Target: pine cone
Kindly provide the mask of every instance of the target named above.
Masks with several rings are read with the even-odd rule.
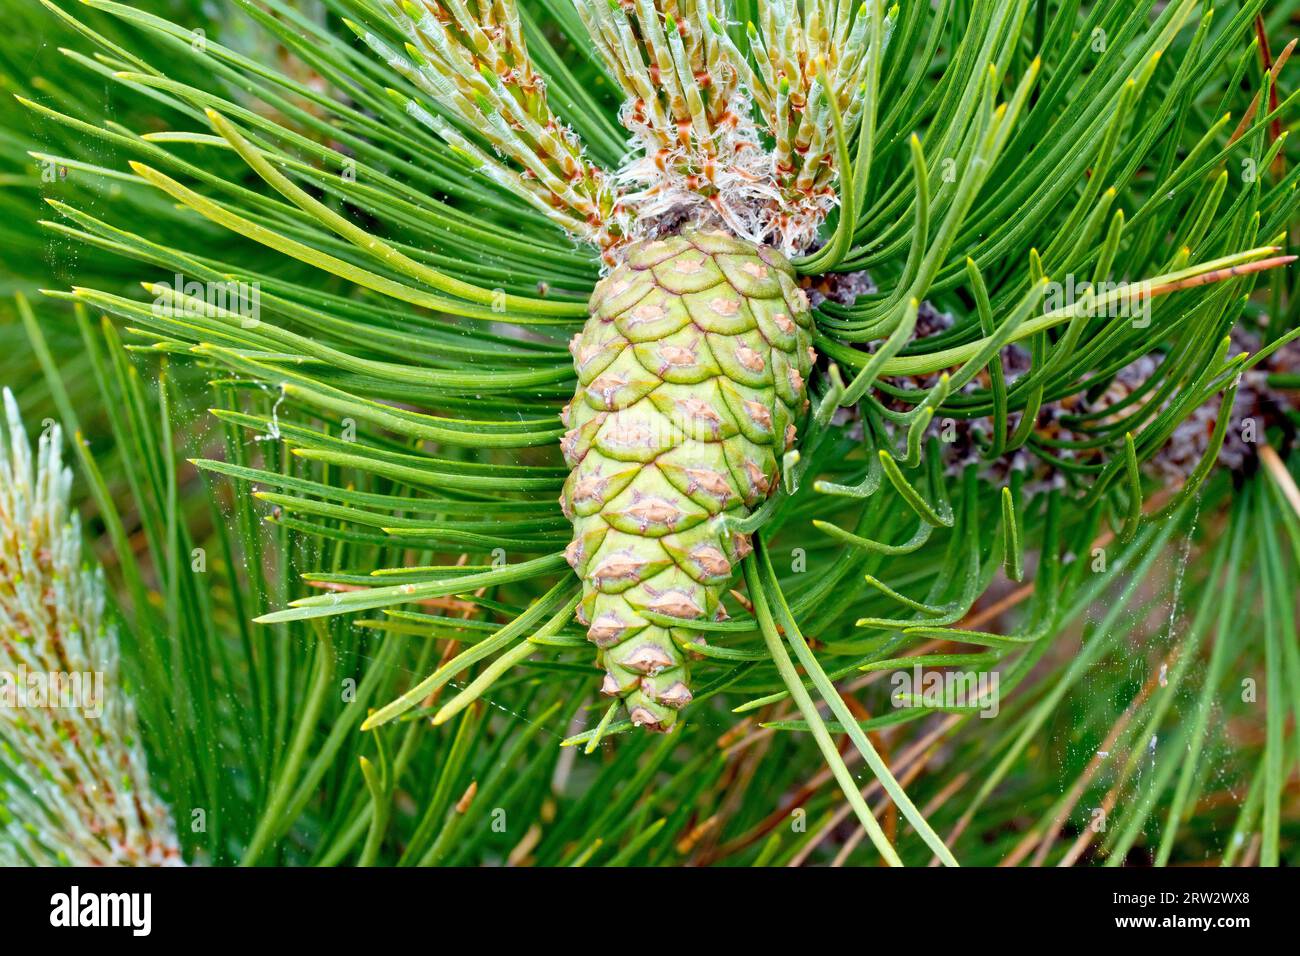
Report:
[[[726,616],[719,599],[751,545],[747,536],[714,519],[724,515],[742,519],[778,488],[781,455],[792,446],[807,405],[805,382],[813,360],[808,302],[788,261],[777,252],[720,233],[687,228],[681,235],[631,246],[624,262],[598,285],[591,300],[591,317],[571,344],[580,386],[564,413],[568,430],[561,445],[571,472],[560,499],[575,529],[566,557],[585,584],[578,614],[607,672],[601,692],[622,698],[634,724],[667,731],[691,697],[685,652],[695,638],[688,621]],[[642,615],[646,611],[683,620],[682,627],[658,627]]]

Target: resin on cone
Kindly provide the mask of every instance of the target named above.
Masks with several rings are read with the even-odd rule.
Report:
[[[700,639],[690,622],[725,617],[720,598],[752,544],[725,519],[743,519],[778,489],[782,454],[792,447],[807,407],[806,382],[813,360],[809,305],[790,264],[779,252],[720,232],[687,228],[678,236],[637,243],[593,292],[588,323],[571,343],[579,384],[573,401],[565,410],[564,457],[571,470],[560,501],[575,530],[566,558],[585,584],[578,614],[606,672],[602,692],[623,699],[633,724],[666,731],[692,697],[688,668],[689,645]],[[645,614],[681,620],[680,627],[652,622]]]

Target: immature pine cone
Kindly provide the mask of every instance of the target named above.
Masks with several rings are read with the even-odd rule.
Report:
[[[726,616],[718,600],[751,546],[747,535],[730,530],[718,516],[743,518],[778,488],[781,455],[791,447],[808,405],[805,383],[813,361],[808,302],[788,261],[777,252],[721,233],[687,228],[678,236],[634,245],[620,265],[596,287],[590,303],[591,317],[571,344],[580,385],[565,412],[564,454],[571,471],[560,500],[575,529],[566,557],[585,585],[578,613],[606,671],[602,692],[623,699],[633,724],[667,731],[691,698],[686,653],[696,636],[688,621]],[[668,628],[649,623],[642,611],[682,619],[683,626]]]

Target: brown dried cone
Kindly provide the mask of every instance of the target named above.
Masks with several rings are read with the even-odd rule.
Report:
[[[813,362],[808,301],[788,261],[779,253],[718,232],[686,228],[680,235],[629,246],[624,262],[596,287],[590,303],[591,317],[571,344],[580,384],[565,413],[564,455],[571,470],[560,501],[575,529],[566,557],[585,585],[578,613],[606,671],[602,692],[623,699],[633,724],[667,731],[691,697],[686,650],[698,638],[689,621],[726,616],[719,599],[751,545],[748,536],[732,529],[727,518],[742,519],[778,488],[782,453],[791,447],[808,406],[805,383]],[[651,623],[644,612],[683,620],[679,628]]]

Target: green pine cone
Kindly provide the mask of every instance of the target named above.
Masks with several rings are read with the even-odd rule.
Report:
[[[810,308],[788,261],[777,252],[721,233],[687,228],[679,236],[637,244],[592,293],[590,318],[571,344],[580,385],[563,416],[569,429],[561,445],[571,472],[560,499],[575,529],[566,557],[585,585],[578,613],[606,671],[602,692],[623,699],[633,724],[667,731],[691,697],[686,653],[698,636],[689,621],[726,616],[719,599],[751,545],[747,535],[732,531],[720,516],[744,518],[778,487],[781,455],[792,446],[808,404],[805,383],[813,361]],[[682,619],[682,626],[669,628],[649,622],[642,612]]]

